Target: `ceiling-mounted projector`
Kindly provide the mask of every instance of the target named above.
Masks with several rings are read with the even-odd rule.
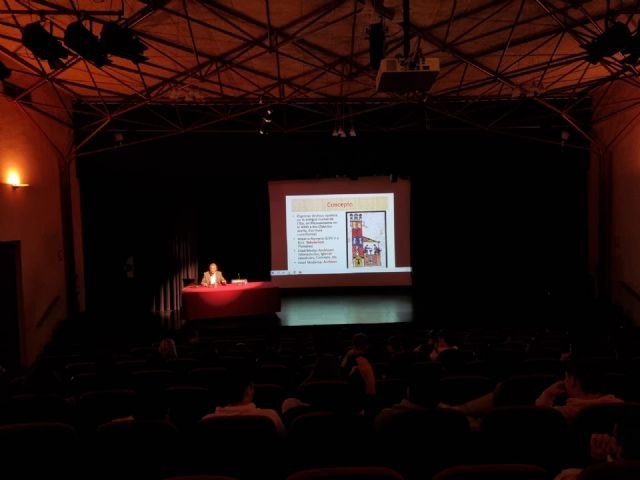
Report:
[[[402,58],[389,57],[382,60],[376,79],[376,90],[380,92],[401,93],[424,92],[428,91],[435,81],[440,71],[440,65],[439,58],[428,58],[424,57],[420,58],[415,62],[409,62]]]

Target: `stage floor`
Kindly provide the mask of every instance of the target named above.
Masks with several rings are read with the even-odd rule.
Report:
[[[280,318],[281,326],[343,325],[358,324],[376,324],[409,322],[413,320],[413,308],[410,294],[360,294],[338,295],[300,295],[290,296],[283,293],[281,311],[276,315]]]

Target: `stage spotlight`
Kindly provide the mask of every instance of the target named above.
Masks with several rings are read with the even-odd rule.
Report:
[[[269,107],[268,107],[262,117],[259,132],[262,135],[267,135],[270,133],[273,120],[272,118],[273,110]]]
[[[605,57],[612,56],[623,49],[630,43],[631,35],[626,24],[619,22],[615,22],[603,33],[590,43],[581,45],[581,47],[587,51],[587,60],[592,64],[596,64]]]
[[[267,108],[267,109],[263,117],[263,119],[265,122],[266,123],[271,123],[272,121],[272,116],[273,110],[272,112],[271,108]]]
[[[148,48],[141,41],[137,39],[134,33],[126,27],[121,26],[114,22],[109,22],[104,25],[101,34],[101,43],[106,52],[113,55],[130,60],[135,64],[145,62],[148,58],[141,54]]]
[[[38,22],[34,22],[25,26],[22,32],[22,44],[33,53],[36,57],[47,61],[51,69],[55,69],[64,67],[64,62],[60,59],[69,57],[69,51],[62,46],[61,42],[50,33],[46,31],[42,25]]]
[[[10,77],[11,73],[11,70],[7,67],[0,61],[0,81],[6,80],[6,79]]]
[[[101,67],[112,62],[107,57],[105,50],[96,35],[95,35],[82,24],[82,20],[69,24],[65,32],[64,38],[64,42],[67,47],[74,51],[82,57],[96,66]]]

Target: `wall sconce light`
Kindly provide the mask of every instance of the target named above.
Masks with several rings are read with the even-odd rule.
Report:
[[[15,190],[19,188],[27,187],[30,185],[29,184],[21,182],[18,173],[14,172],[10,172],[7,177],[7,181],[5,183],[10,186],[11,186],[13,190]]]

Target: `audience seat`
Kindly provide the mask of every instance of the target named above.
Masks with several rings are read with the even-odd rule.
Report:
[[[343,467],[325,468],[304,470],[293,473],[287,477],[287,480],[403,480],[402,475],[394,470],[384,467],[371,467],[362,466],[358,467]]]
[[[495,465],[472,465],[452,467],[442,471],[433,477],[433,480],[551,480],[552,477],[541,467],[531,465],[511,464],[497,464]]]

